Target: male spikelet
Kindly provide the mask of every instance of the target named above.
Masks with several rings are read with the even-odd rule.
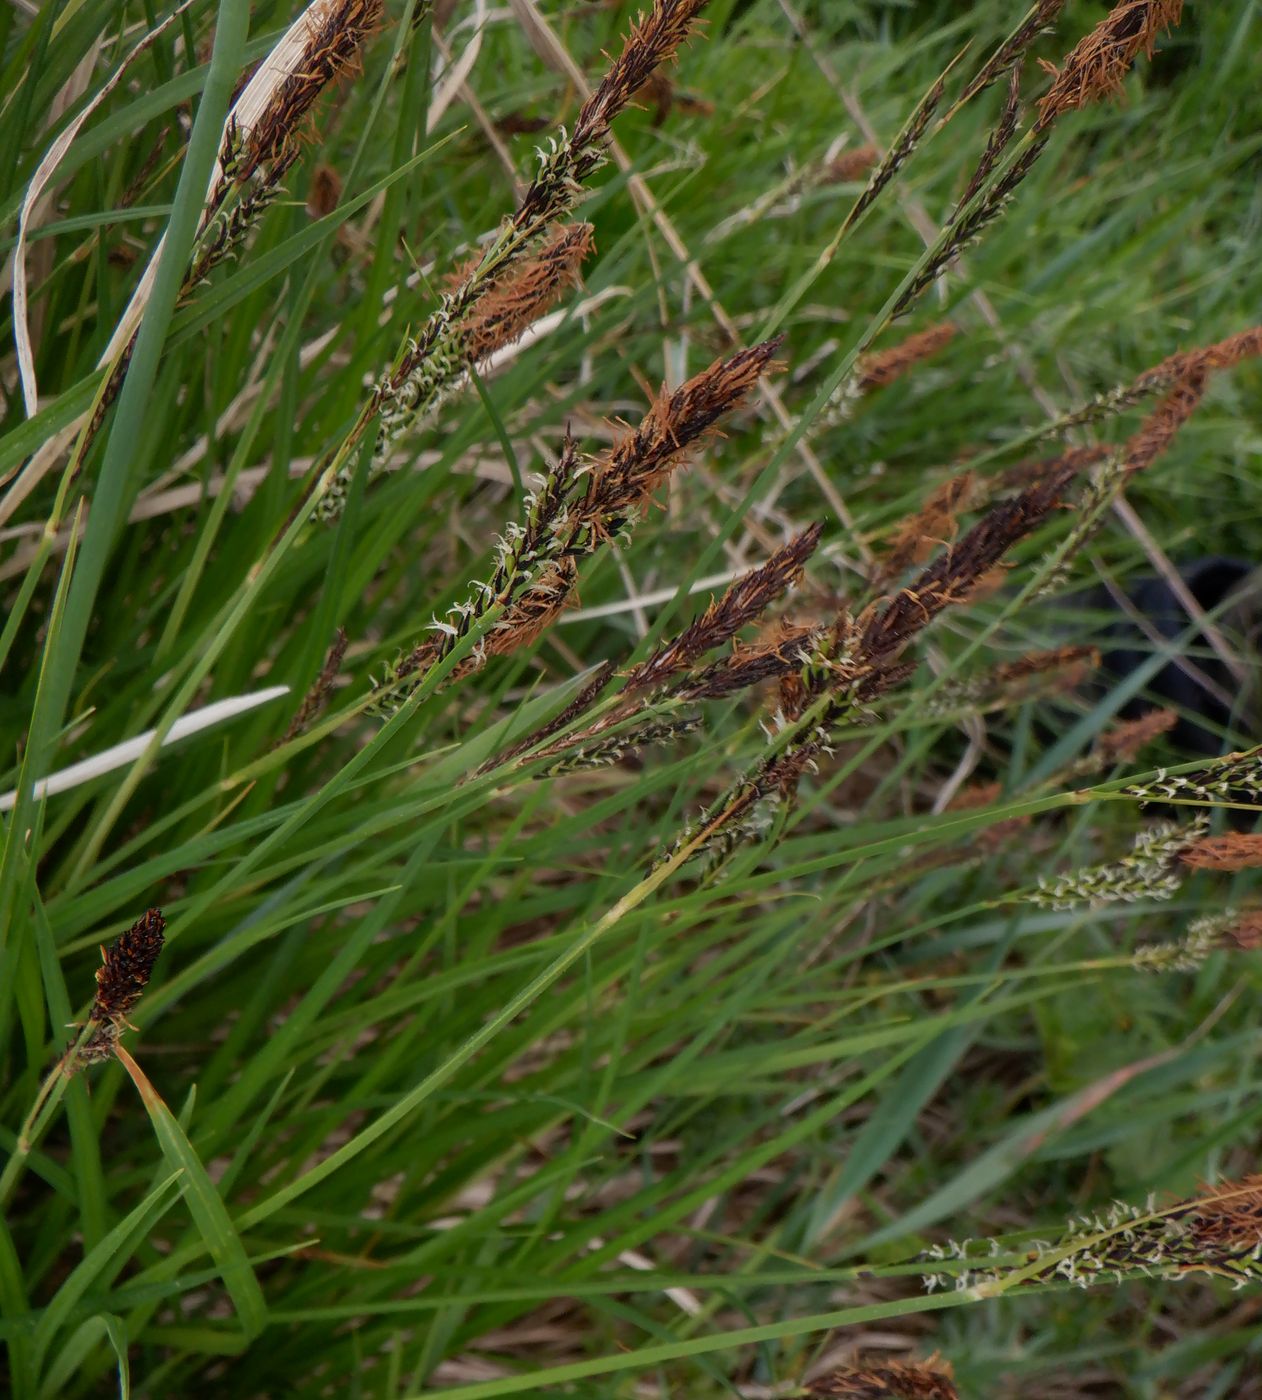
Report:
[[[111,1058],[122,1031],[131,1028],[129,1017],[149,982],[155,962],[164,944],[165,919],[159,909],[151,908],[111,944],[101,949],[102,964],[96,973],[97,992],[88,1019],[86,1037],[76,1050],[67,1066],[67,1072]]]

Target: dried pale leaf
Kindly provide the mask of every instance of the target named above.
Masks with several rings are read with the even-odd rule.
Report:
[[[86,121],[115,88],[130,67],[194,1],[185,0],[176,10],[136,44],[86,106],[56,138],[34,172],[23,199],[19,214],[18,231],[12,262],[14,333],[24,404],[28,417],[34,416],[38,406],[38,394],[28,316],[28,292],[25,257],[27,230],[34,206]]]

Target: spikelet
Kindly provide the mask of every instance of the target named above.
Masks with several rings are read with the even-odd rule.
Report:
[[[701,726],[701,715],[688,715],[672,719],[650,719],[616,733],[606,735],[590,743],[567,746],[561,757],[546,765],[535,776],[541,778],[610,766],[635,755],[642,749],[651,745],[669,745],[694,732]]]
[[[991,185],[975,195],[970,206],[961,206],[899,299],[892,314],[895,319],[907,313],[925,290],[965,251],[980,240],[983,234],[1004,212],[1018,188],[1038,161],[1047,145],[1047,136],[1038,136],[1027,144],[997,176]]]
[[[150,979],[154,965],[164,943],[165,921],[160,909],[149,910],[110,945],[101,949],[102,965],[96,972],[97,992],[89,1015],[87,1036],[65,1068],[69,1074],[81,1066],[110,1058],[121,1033],[130,1027],[129,1018]]]
[[[977,479],[971,472],[965,472],[948,480],[932,492],[918,512],[900,522],[888,540],[885,554],[874,573],[873,582],[877,587],[900,574],[914,564],[923,564],[936,548],[954,537],[957,529],[958,515],[972,503],[978,487]]]
[[[656,491],[686,458],[688,451],[716,429],[719,423],[745,399],[762,375],[771,370],[782,339],[777,337],[716,362],[672,391],[664,391],[641,422],[592,463],[586,494],[575,506],[575,533],[585,530],[600,538],[616,535],[633,515],[642,514]]]
[[[1142,749],[1172,729],[1179,717],[1173,710],[1157,709],[1131,720],[1119,722],[1098,736],[1092,756],[1101,767],[1133,761]]]
[[[723,658],[696,672],[674,692],[677,698],[688,701],[717,700],[766,682],[782,680],[797,673],[809,662],[820,632],[819,628],[781,622],[768,640],[748,646],[737,645],[731,655]]]
[[[612,661],[607,661],[596,668],[595,674],[578,692],[572,700],[552,719],[512,746],[489,759],[477,771],[478,776],[517,758],[528,750],[536,748],[574,723],[590,709],[608,687],[617,669]],[[574,740],[567,738],[554,746],[552,752],[560,752]]]
[[[857,386],[862,393],[885,386],[904,376],[918,364],[937,354],[952,342],[958,334],[958,328],[952,321],[942,321],[908,336],[899,343],[883,351],[872,353],[860,360],[856,368]]]
[[[1211,954],[1218,951],[1255,951],[1262,946],[1262,911],[1228,909],[1220,913],[1203,916],[1193,921],[1182,939],[1141,945],[1132,956],[1132,963],[1139,970],[1157,973],[1197,971]]]
[[[762,615],[766,609],[800,579],[806,563],[817,547],[822,533],[822,524],[816,523],[792,539],[763,564],[733,582],[718,601],[712,602],[700,616],[675,638],[663,644],[627,675],[626,689],[630,691],[656,688],[680,673],[689,670],[699,658],[721,646]]]
[[[805,1393],[809,1400],[959,1400],[959,1393],[954,1383],[952,1367],[935,1356],[920,1365],[893,1361],[867,1367],[844,1367],[809,1383]]]
[[[320,673],[305,696],[284,734],[272,747],[279,747],[303,733],[314,718],[324,709],[341,669],[349,641],[348,633],[344,627],[339,626]]]
[[[925,93],[884,156],[872,171],[868,183],[847,216],[843,227],[852,227],[881,194],[907,162],[919,145],[945,95],[945,81],[940,77]]]
[[[950,217],[950,223],[957,219],[996,169],[1002,156],[1015,138],[1019,127],[1021,74],[1019,65],[1014,64],[1010,70],[1008,90],[999,121],[989,134],[985,148]]]
[[[1182,773],[1171,773],[1159,768],[1151,779],[1129,785],[1123,790],[1125,794],[1147,802],[1166,800],[1215,802],[1219,800],[1259,802],[1262,798],[1262,747],[1243,752],[1231,754]]]
[[[1182,16],[1183,0],[1124,0],[1071,51],[1060,70],[1047,65],[1055,77],[1051,87],[1039,104],[1040,113],[1036,129],[1045,129],[1066,112],[1079,109],[1120,91],[1124,79],[1140,52],[1151,58],[1158,37],[1164,31],[1178,24]]]
[[[1010,705],[1041,694],[1071,691],[1099,666],[1100,654],[1096,648],[1088,645],[1066,645],[1045,651],[1030,653],[1012,662],[1002,664],[979,676],[945,681],[928,702],[931,712],[940,715],[954,714],[963,709],[995,704]],[[1051,683],[1038,686],[1033,683],[1047,677]]]
[[[1017,71],[1022,60],[1038,37],[1052,28],[1065,5],[1065,0],[1039,0],[1032,12],[984,64],[955,105],[959,107],[997,80],[1006,72],[1011,74]]]
[[[820,175],[821,183],[827,184],[844,183],[855,181],[874,167],[880,158],[880,153],[875,146],[866,145],[843,152],[827,162]]]
[[[1216,836],[1203,836],[1179,853],[1180,862],[1192,869],[1233,872],[1262,866],[1262,833],[1232,833]]]
[[[968,600],[980,582],[1016,542],[1041,525],[1059,503],[1061,494],[1073,476],[1067,468],[1017,496],[992,507],[955,546],[950,546],[908,587],[900,591],[890,603],[867,621],[860,646],[865,660],[875,667],[889,662],[945,608]]]
[[[1181,885],[1184,872],[1179,868],[1180,853],[1203,837],[1208,823],[1203,815],[1186,825],[1165,821],[1142,831],[1134,839],[1131,851],[1120,859],[1054,877],[1040,877],[1037,888],[1025,897],[1033,904],[1056,910],[1064,910],[1083,905],[1096,906],[1110,903],[1171,899]]]
[[[281,182],[300,155],[303,132],[316,101],[330,83],[355,69],[363,46],[382,20],[383,0],[317,0],[306,10],[299,35],[289,31],[237,96],[224,127],[215,175],[201,216],[195,247],[179,295],[186,303],[216,268],[234,256],[265,211],[281,195]],[[112,335],[102,363],[110,362],[109,372],[74,456],[81,463],[118,395],[129,367],[152,279],[147,272]]]
[[[524,259],[511,277],[497,280],[478,304],[468,323],[466,353],[471,363],[481,361],[518,340],[531,323],[557,302],[564,291],[577,283],[581,266],[594,250],[594,232],[590,224],[581,223],[560,227],[542,242],[537,250]]]
[[[831,627],[816,630],[814,647],[795,670],[781,679],[779,724],[795,730],[715,802],[658,857],[657,866],[688,849],[690,860],[699,854],[712,862],[723,860],[739,844],[766,831],[776,806],[792,799],[802,778],[830,748],[837,726],[865,718],[872,702],[911,674],[915,664],[898,661],[902,650],[947,607],[967,601],[1014,543],[1039,527],[1059,502],[1059,494],[1073,474],[1062,472],[1047,482],[992,507],[955,546],[949,548],[914,581],[883,608],[872,608],[858,621],[842,610]]]
[[[984,1265],[979,1254],[985,1243],[993,1253],[1003,1252],[997,1241],[932,1248],[927,1254],[931,1258],[977,1259],[981,1267],[955,1271],[956,1288],[997,1292],[1014,1272],[1022,1273],[1021,1283],[1031,1285],[1059,1279],[1082,1289],[1137,1278],[1181,1279],[1199,1273],[1226,1279],[1238,1288],[1262,1280],[1262,1175],[1227,1182],[1159,1211],[1151,1198],[1143,1206],[1121,1201],[1073,1220],[1056,1242],[1034,1241],[1025,1261],[1014,1270]],[[941,1282],[939,1274],[924,1278],[930,1290]]]

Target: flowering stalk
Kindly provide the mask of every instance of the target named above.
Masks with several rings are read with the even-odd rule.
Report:
[[[88,1019],[85,1036],[72,1051],[66,1062],[66,1072],[71,1073],[82,1066],[110,1058],[123,1030],[132,1028],[128,1019],[150,979],[154,965],[164,944],[165,921],[161,911],[155,908],[148,911],[107,948],[102,948],[102,965],[96,972],[97,991]]]
[[[1045,651],[1031,653],[1015,661],[1003,664],[980,676],[945,682],[928,701],[931,713],[942,715],[994,703],[994,697],[999,697],[1005,705],[1031,698],[1037,693],[1031,683],[1044,676],[1051,676],[1053,688],[1060,691],[1072,689],[1100,664],[1099,649],[1088,645],[1068,645]],[[1094,759],[1087,772],[1101,765]]]
[[[1250,750],[1231,754],[1181,773],[1172,773],[1160,767],[1152,778],[1125,786],[1122,790],[1123,796],[1137,798],[1142,802],[1167,801],[1186,803],[1240,802],[1244,798],[1254,805],[1262,801],[1262,746]]]
[[[1192,921],[1184,937],[1176,940],[1147,944],[1136,949],[1132,957],[1132,965],[1143,972],[1190,972],[1198,970],[1212,953],[1220,951],[1251,952],[1262,946],[1262,911],[1228,909],[1223,912],[1204,916]]]
[[[740,844],[765,832],[777,808],[793,796],[802,777],[829,748],[838,725],[864,715],[872,702],[912,673],[915,664],[899,660],[906,647],[947,607],[967,602],[1011,547],[1043,523],[1059,502],[1060,493],[1073,477],[1063,474],[993,506],[955,546],[949,546],[912,584],[898,592],[883,608],[873,607],[857,620],[843,611],[830,628],[820,630],[816,645],[798,671],[782,680],[779,727],[768,752],[678,837],[658,860],[659,867],[686,847],[721,862]]]
[[[384,0],[330,0],[308,6],[302,28],[288,32],[236,98],[224,129],[218,162],[205,202],[192,261],[181,288],[180,299],[185,302],[216,268],[233,255],[281,190],[281,182],[300,155],[303,129],[319,97],[330,84],[356,69],[363,46],[381,22]],[[138,289],[105,353],[113,362],[74,451],[71,473],[76,475],[122,386],[134,350],[143,300]]]
[[[1116,861],[1100,864],[1055,877],[1040,877],[1036,891],[1024,896],[1030,903],[1055,910],[1064,910],[1084,905],[1098,906],[1106,903],[1172,899],[1185,877],[1180,865],[1181,853],[1203,837],[1208,825],[1207,817],[1199,815],[1185,827],[1173,822],[1164,822],[1140,832],[1134,839],[1131,852]]]
[[[155,963],[164,943],[165,922],[161,910],[151,909],[107,948],[102,948],[102,965],[96,972],[97,992],[87,1021],[80,1029],[77,1037],[46,1078],[19,1131],[15,1145],[0,1173],[0,1208],[4,1205],[23,1171],[36,1142],[48,1126],[71,1077],[86,1066],[109,1059],[122,1049],[118,1042],[123,1031],[131,1028],[128,1018],[149,981]]]
[[[974,1290],[980,1296],[993,1298],[1025,1284],[1060,1281],[1082,1288],[1140,1278],[1181,1279],[1199,1273],[1224,1278],[1239,1288],[1262,1279],[1262,1175],[1227,1182],[1158,1211],[1151,1198],[1143,1207],[1118,1200],[1098,1212],[1073,1220],[1056,1243],[1034,1240],[1026,1250],[1027,1261],[1015,1268],[971,1267],[971,1260],[983,1263],[971,1243],[931,1247],[926,1258],[963,1260],[966,1267],[954,1272],[957,1290]],[[929,1292],[942,1282],[937,1273],[923,1278]],[[1002,1252],[997,1240],[987,1244],[994,1255]]]
[[[435,620],[430,634],[397,660],[375,691],[375,712],[388,716],[417,688],[428,671],[448,656],[455,645],[480,623],[492,624],[459,674],[478,668],[488,656],[506,654],[532,642],[565,607],[577,579],[578,561],[629,531],[656,491],[687,458],[688,453],[743,400],[769,366],[779,342],[774,339],[715,363],[676,389],[663,394],[638,425],[596,458],[582,458],[573,440],[567,438],[558,461],[528,500],[526,522],[510,527],[499,544],[492,576],[486,583],[475,582],[469,598],[449,608],[446,620]]]
[[[391,369],[379,382],[320,482],[317,512],[324,519],[336,518],[343,507],[355,448],[368,430],[378,423],[372,471],[381,472],[393,445],[431,411],[435,401],[467,367],[466,340],[475,310],[497,285],[501,287],[549,225],[570,215],[582,194],[584,182],[602,165],[611,125],[658,66],[669,60],[690,35],[707,0],[654,0],[651,10],[633,26],[620,53],[581,109],[572,134],[561,130],[538,155],[538,170],[519,204],[456,287],[447,292],[418,334],[404,343]]]
[[[1039,104],[1040,112],[1036,130],[1044,130],[1067,112],[1080,109],[1117,93],[1140,52],[1151,59],[1157,39],[1162,32],[1178,24],[1182,16],[1183,0],[1124,0],[1071,51],[1060,70],[1048,65],[1055,80]]]

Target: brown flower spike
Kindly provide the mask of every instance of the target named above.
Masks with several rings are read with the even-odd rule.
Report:
[[[1102,763],[1110,764],[1133,761],[1142,749],[1175,726],[1179,717],[1173,710],[1159,709],[1130,720],[1120,722],[1101,734],[1095,744],[1095,755]]]
[[[128,1018],[149,982],[155,962],[164,944],[165,919],[160,909],[152,908],[108,947],[102,947],[102,965],[96,972],[97,992],[88,1019],[89,1034],[79,1049],[72,1068],[110,1058],[122,1030],[131,1028]]]
[[[1241,951],[1255,951],[1262,947],[1262,910],[1248,910],[1240,913],[1225,931],[1225,937],[1233,947]]]
[[[959,1393],[954,1384],[950,1366],[933,1358],[923,1366],[894,1362],[870,1368],[843,1368],[812,1383],[805,1393],[814,1400],[897,1400],[959,1400]]]
[[[588,529],[600,537],[616,534],[631,514],[646,509],[652,494],[684,459],[690,447],[714,431],[721,419],[743,401],[762,375],[774,368],[774,356],[782,342],[778,336],[712,364],[673,391],[663,392],[638,426],[595,461],[586,494],[576,507],[577,529]]]
[[[874,582],[878,586],[896,577],[913,564],[923,564],[937,547],[955,536],[959,512],[973,502],[978,490],[977,478],[970,472],[965,472],[948,480],[931,493],[920,511],[902,521],[895,529],[888,540],[886,553],[874,574]]]
[[[515,341],[578,280],[581,265],[594,249],[593,230],[591,224],[581,223],[560,227],[533,253],[514,266],[510,273],[494,282],[475,308],[464,331],[469,359],[478,362]]]
[[[1233,872],[1262,866],[1262,833],[1230,833],[1224,835],[1203,837],[1185,848],[1179,855],[1179,861],[1193,869]]]
[[[744,627],[758,619],[772,603],[800,579],[806,563],[817,548],[822,532],[822,523],[815,523],[773,554],[766,563],[735,580],[718,600],[713,603],[679,635],[661,646],[627,676],[627,690],[636,690],[655,687],[675,675],[690,668],[697,659],[725,643]]]
[[[865,357],[860,362],[857,373],[858,388],[863,392],[887,385],[906,374],[917,364],[935,355],[952,342],[959,330],[951,321],[943,321],[908,336],[898,344]]]
[[[908,587],[900,591],[884,609],[867,620],[860,644],[862,658],[871,668],[880,669],[895,659],[907,643],[947,607],[966,601],[984,576],[1001,560],[1011,546],[1034,531],[1053,512],[1075,472],[1064,467],[1043,482],[991,508],[956,545],[950,546]]]
[[[1157,38],[1161,33],[1179,23],[1183,9],[1183,0],[1124,0],[1068,54],[1063,69],[1051,71],[1056,75],[1051,87],[1040,103],[1040,114],[1036,130],[1044,130],[1066,112],[1079,109],[1119,91],[1125,77],[1141,50],[1148,57],[1152,56]]]

